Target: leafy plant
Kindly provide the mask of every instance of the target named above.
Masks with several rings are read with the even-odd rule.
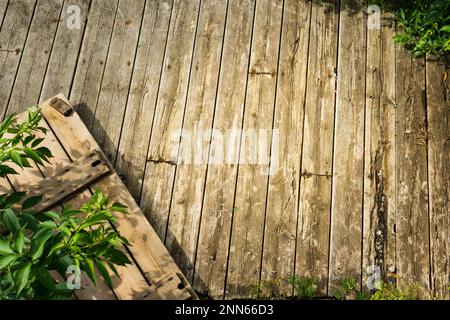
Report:
[[[402,289],[397,288],[391,283],[382,283],[379,289],[377,289],[375,293],[372,293],[371,300],[416,300],[420,299],[421,287],[418,283],[413,283],[408,285]]]
[[[317,283],[315,279],[311,277],[308,277],[298,278],[294,275],[294,276],[290,277],[289,282],[293,285],[296,297],[296,298],[301,299],[312,299],[316,296],[317,290]]]
[[[397,33],[394,40],[398,43],[407,47],[416,56],[423,56],[427,54],[432,54],[440,57],[448,61],[450,53],[450,1],[446,0],[377,0],[371,2],[378,5],[383,8],[394,12],[397,25]]]
[[[271,279],[267,280],[261,280],[261,282],[250,287],[250,296],[254,299],[262,299],[267,300],[282,299],[283,295],[280,290],[281,284],[281,280],[277,279]]]
[[[335,293],[335,298],[339,300],[343,300],[347,299],[352,291],[354,291],[356,288],[357,283],[355,278],[343,278],[341,281],[340,285],[337,289]]]
[[[40,202],[41,196],[25,199],[25,192],[16,192],[11,194],[0,195],[0,223],[4,229],[0,236],[0,299],[60,299],[72,297],[75,287],[69,287],[67,281],[59,282],[54,277],[56,272],[65,280],[68,267],[72,266],[85,272],[96,285],[96,268],[109,285],[111,285],[110,271],[119,276],[115,266],[130,264],[128,257],[119,249],[123,244],[129,245],[128,241],[110,226],[115,222],[114,212],[125,213],[126,207],[117,203],[110,203],[107,197],[96,191],[89,202],[77,209],[72,209],[69,205],[60,211],[36,212],[32,208]],[[8,117],[0,126],[0,172],[3,178],[6,174],[18,174],[10,165],[14,163],[20,167],[31,167],[31,160],[40,166],[52,156],[47,148],[38,146],[44,140],[36,136],[37,132],[46,133],[45,128],[39,127],[41,116],[38,110],[30,110],[26,121],[18,124],[14,116]]]

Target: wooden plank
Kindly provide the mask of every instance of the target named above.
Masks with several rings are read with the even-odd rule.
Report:
[[[333,144],[334,108],[335,100],[338,27],[339,13],[337,3],[329,3],[313,4],[311,15],[311,29],[309,49],[303,142],[301,164],[300,193],[295,274],[300,278],[305,277],[314,277],[317,281],[317,290],[319,294],[326,294],[328,273],[329,238],[331,199],[331,183]]]
[[[3,25],[3,20],[4,22],[5,15],[9,2],[9,0],[7,0],[0,3],[0,32]]]
[[[428,197],[427,168],[427,150],[426,141],[427,137],[426,114],[425,71],[425,62],[421,59],[411,59],[411,53],[398,45],[397,49],[396,70],[397,74],[396,83],[396,119],[397,123],[396,127],[397,183],[397,213],[396,218],[397,268],[396,272],[400,277],[397,284],[401,287],[414,282],[419,283],[425,290],[429,289],[429,279],[430,275]]]
[[[35,4],[35,0],[30,0],[26,1],[20,0],[10,0],[7,11],[4,18],[2,28],[0,32],[0,118],[3,119],[6,113],[8,103],[14,83],[17,70],[22,56],[22,52],[28,32],[28,29],[32,19]]]
[[[294,275],[297,224],[300,169],[302,145],[303,125],[308,59],[308,47],[310,31],[311,5],[310,1],[285,0],[281,41],[274,124],[274,130],[279,130],[277,144],[272,146],[272,154],[271,171],[268,190],[261,276],[261,280],[281,280],[279,292],[287,296],[292,295],[292,285],[288,283],[289,276]]]
[[[363,250],[362,283],[364,292],[373,288],[376,273],[380,272],[381,277],[386,281],[388,272],[395,272],[395,226],[397,209],[396,208],[396,172],[395,165],[396,161],[395,138],[395,99],[396,95],[395,80],[396,76],[395,63],[396,56],[395,44],[392,40],[395,31],[393,27],[393,14],[383,13],[381,29],[367,28],[366,106],[365,128],[364,185],[363,242]]]
[[[141,26],[145,1],[143,0],[136,0],[131,2],[127,1],[120,1],[119,4],[112,35],[111,42],[95,112],[95,121],[92,126],[91,130],[92,134],[104,152],[110,160],[114,160],[117,151],[122,125],[135,57],[137,44]]]
[[[126,109],[123,128],[134,128],[130,130],[123,130],[120,137],[119,150],[114,162],[116,170],[123,179],[130,192],[137,201],[140,197],[144,175],[144,171],[152,125],[148,124],[153,118],[161,74],[173,0],[164,1],[147,1],[136,58]]]
[[[63,93],[68,95],[71,87],[75,72],[78,56],[83,38],[87,17],[91,0],[69,0],[64,2],[61,16],[54,42],[46,73],[40,97],[40,101],[46,99],[59,93]],[[75,28],[71,26],[72,20],[77,13],[68,9],[74,6],[79,7],[79,18],[80,28]]]
[[[206,175],[206,181],[198,242],[197,254],[194,277],[194,287],[196,291],[219,299],[223,298],[227,264],[237,169],[239,135],[233,142],[230,136],[226,142],[218,135],[212,135],[210,158],[214,158],[214,153],[226,154],[231,161],[218,165],[209,163]],[[243,106],[245,102],[245,94],[249,61],[249,54],[255,6],[255,1],[250,0],[246,1],[229,1],[222,57],[222,71],[220,75],[213,129],[220,132],[222,136],[227,136],[227,129],[238,129],[242,126]]]
[[[21,62],[19,67],[8,107],[8,113],[19,113],[25,111],[28,107],[37,105],[42,87],[47,66],[62,8],[63,0],[50,0],[48,1],[38,1],[35,10],[35,14],[31,23],[30,30],[25,46]]]
[[[351,5],[352,10],[341,10],[340,15],[337,81],[336,112],[334,136],[334,147],[332,192],[329,277],[328,287],[329,293],[333,294],[335,287],[339,285],[342,278],[347,277],[354,277],[360,284],[361,266],[361,258],[363,179],[364,129],[365,79],[366,31],[366,21],[364,1],[343,0],[340,6]]]
[[[104,70],[117,9],[118,4],[118,0],[92,0],[88,18],[85,29],[85,33],[77,65],[72,89],[70,93],[70,98],[86,125],[90,128],[94,120],[94,115],[100,90]]]
[[[117,220],[116,227],[122,235],[128,239],[131,245],[128,249],[150,284],[156,283],[162,279],[170,273],[181,273],[166,249],[151,226],[146,219],[118,176],[115,173],[103,179],[91,187],[91,190],[99,190],[104,193],[109,195],[111,201],[119,202],[127,206],[128,215],[116,215]],[[99,147],[84,125],[76,112],[74,112],[69,116],[64,116],[51,107],[49,107],[49,100],[42,104],[42,113],[57,136],[72,160],[85,153],[96,149],[100,150]],[[184,298],[184,294],[175,292],[173,299],[178,298]],[[59,98],[69,103],[63,95],[58,95]],[[187,286],[184,290],[191,290]],[[191,295],[196,295],[191,292]]]
[[[268,164],[264,158],[253,159],[252,154],[257,151],[270,150],[274,109],[278,56],[282,15],[283,1],[258,1],[256,5],[255,21],[252,44],[246,101],[243,124],[243,135],[241,139],[240,162],[237,181],[229,256],[229,266],[227,271],[226,298],[243,297],[248,297],[251,286],[258,282],[260,274],[268,177]],[[252,141],[245,138],[248,132],[251,136],[252,129],[256,140]]]
[[[200,36],[196,37],[194,54],[192,64],[192,71],[189,84],[190,90],[187,100],[183,128],[185,132],[181,138],[180,154],[176,169],[173,193],[169,216],[168,228],[169,232],[166,238],[166,246],[180,268],[188,279],[192,280],[194,268],[201,212],[209,146],[208,130],[212,127],[213,116],[215,107],[215,98],[221,63],[221,56],[227,6],[227,0],[208,0],[202,1],[197,31]]]
[[[429,195],[430,229],[431,277],[432,281],[431,285],[434,295],[445,299],[449,299],[449,292],[448,288],[450,276],[450,241],[449,237],[450,213],[449,200],[450,194],[450,170],[449,166],[450,160],[450,120],[450,106],[449,101],[450,93],[448,75],[450,70],[437,62],[427,61],[426,70],[427,111],[428,131],[428,173]]]
[[[171,21],[168,36],[161,81],[156,106],[147,158],[148,162],[145,168],[143,187],[140,205],[161,239],[165,239],[170,200],[175,170],[174,164],[177,159],[179,139],[175,138],[175,133],[181,128],[183,119],[193,52],[193,48],[200,1],[185,1],[175,0],[173,5]]]

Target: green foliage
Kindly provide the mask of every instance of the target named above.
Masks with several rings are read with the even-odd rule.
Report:
[[[261,282],[250,287],[250,295],[252,299],[259,299],[268,300],[283,299],[284,297],[280,290],[281,284],[282,286],[282,281],[278,279],[271,279],[267,280],[261,280]]]
[[[119,249],[123,244],[129,245],[128,241],[110,226],[115,222],[114,212],[125,214],[126,207],[117,203],[112,203],[101,193],[95,192],[90,201],[78,209],[72,209],[69,205],[60,211],[37,212],[32,208],[41,201],[41,196],[25,198],[26,193],[22,192],[0,195],[0,258],[0,300],[7,299],[65,299],[73,297],[74,289],[68,287],[67,282],[58,283],[52,275],[58,272],[65,280],[67,268],[72,265],[85,272],[96,285],[96,268],[109,285],[111,285],[110,270],[118,276],[115,266],[123,266],[130,263],[128,257]],[[52,156],[49,150],[38,145],[44,140],[36,136],[37,132],[46,133],[45,128],[39,127],[40,112],[31,110],[28,114],[28,119],[19,125],[14,116],[8,117],[0,126],[0,176],[17,173],[11,166],[12,162],[21,167],[31,167],[30,160],[41,166]]]
[[[292,276],[289,280],[292,285],[293,285],[296,297],[296,298],[301,299],[312,299],[316,296],[317,290],[317,283],[315,279],[311,277],[309,277],[297,278],[296,276]]]
[[[450,1],[446,0],[377,0],[372,2],[379,5],[383,8],[394,12],[397,25],[397,33],[394,39],[396,42],[407,47],[416,56],[422,56],[429,54],[438,56],[448,61],[450,54]]]
[[[377,289],[375,293],[373,293],[370,299],[373,300],[416,300],[420,299],[421,287],[420,285],[415,283],[407,285],[407,286],[401,289],[397,288],[393,284],[389,283],[382,283],[379,289]]]
[[[355,291],[357,284],[356,279],[352,278],[343,278],[341,281],[340,285],[337,289],[335,293],[335,298],[339,300],[343,300],[348,299],[350,294]]]

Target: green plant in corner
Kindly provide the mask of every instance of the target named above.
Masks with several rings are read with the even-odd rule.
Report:
[[[292,276],[291,276],[289,280],[292,285],[293,285],[296,297],[296,298],[301,299],[312,299],[316,296],[317,290],[317,282],[315,278],[309,277],[298,278],[294,275]]]
[[[77,209],[66,207],[60,211],[37,212],[32,209],[40,201],[41,197],[31,197],[27,199],[24,192],[0,195],[0,289],[0,299],[64,299],[72,297],[76,287],[69,286],[67,281],[59,282],[52,276],[57,272],[64,280],[69,266],[84,271],[96,285],[96,268],[111,286],[110,270],[118,276],[116,265],[123,266],[130,263],[128,257],[119,249],[123,244],[130,245],[112,226],[115,221],[114,211],[124,214],[126,209],[123,205],[109,202],[108,198],[96,191],[89,202]],[[31,167],[32,162],[42,166],[52,156],[48,148],[38,146],[44,140],[37,135],[46,132],[45,128],[39,127],[41,116],[38,110],[30,110],[25,121],[18,124],[14,116],[8,117],[0,126],[0,173],[1,177],[18,173],[10,164],[14,163],[20,167]]]

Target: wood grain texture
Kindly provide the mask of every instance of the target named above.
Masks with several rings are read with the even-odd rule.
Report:
[[[73,82],[73,86],[70,93],[70,99],[86,125],[90,128],[94,120],[94,115],[97,104],[99,94],[111,37],[118,5],[118,0],[92,0],[88,17],[88,21],[86,23],[85,32]]]
[[[35,14],[32,20],[29,33],[24,48],[23,54],[16,78],[8,107],[8,113],[19,113],[25,111],[28,107],[37,105],[45,76],[47,66],[52,48],[57,27],[59,22],[63,4],[63,0],[51,0],[47,1],[38,1],[36,5]]]
[[[304,128],[301,163],[300,196],[297,241],[296,269],[295,273],[299,278],[306,277],[313,277],[317,279],[317,289],[319,294],[325,294],[327,288],[328,268],[331,191],[332,158],[333,150],[333,132],[335,108],[336,68],[337,59],[338,23],[339,15],[336,3],[313,3],[312,7],[307,76],[307,86],[305,104]]]
[[[0,33],[0,117],[3,119],[5,115],[19,65],[29,28],[33,15],[35,4],[34,0],[25,1],[19,0],[9,0],[8,8],[3,19],[3,24]]]
[[[124,181],[134,198],[138,201],[140,197],[144,175],[145,165],[151,132],[151,128],[159,86],[166,43],[173,1],[147,1],[137,52],[135,65],[128,98],[122,132],[120,140],[118,153],[115,160],[115,167],[118,174],[124,177]]]
[[[340,15],[337,80],[336,113],[335,119],[332,192],[329,273],[328,285],[329,293],[333,294],[335,289],[344,277],[354,277],[360,284],[361,264],[362,215],[363,181],[364,129],[365,83],[366,26],[365,6],[363,1],[352,1],[342,0],[341,5],[342,9],[350,5],[352,9],[341,10]]]
[[[240,163],[238,173],[232,230],[230,243],[228,275],[226,287],[226,298],[249,297],[251,286],[259,281],[262,250],[261,244],[263,240],[269,165],[267,151],[270,151],[276,86],[276,77],[278,73],[278,56],[282,19],[283,1],[258,1],[256,5],[255,21],[253,35],[243,127],[244,132],[241,138],[241,146],[239,159]],[[255,140],[251,138],[253,133]]]
[[[214,298],[223,298],[225,282],[233,205],[237,171],[239,136],[232,138],[227,135],[227,130],[241,128],[245,95],[254,12],[255,1],[251,0],[229,2],[222,57],[222,70],[219,81],[213,129],[219,133],[212,136],[209,156],[210,162],[219,161],[224,154],[228,157],[224,164],[217,163],[210,163],[207,170],[200,228],[194,277],[194,289],[203,294],[208,294]],[[223,136],[230,140],[224,141]]]
[[[2,27],[6,11],[8,6],[9,0],[5,0],[7,1],[2,1],[2,3],[0,3],[0,32]]]
[[[138,39],[142,23],[143,15],[144,0],[135,0],[131,2],[127,1],[120,1],[117,12],[107,59],[99,95],[95,112],[95,119],[90,131],[110,161],[114,161],[117,151],[117,146],[119,142],[133,68]]]
[[[383,281],[392,280],[387,277],[390,272],[395,272],[395,227],[397,210],[396,205],[396,178],[395,109],[396,89],[395,85],[396,73],[395,67],[396,55],[395,43],[391,40],[394,35],[393,18],[392,14],[383,14],[382,18],[383,24],[380,29],[367,29],[367,44],[366,97],[364,183],[363,252],[362,280],[363,290],[368,291],[373,288],[374,281],[375,268],[379,268]]]
[[[294,272],[298,209],[298,204],[301,157],[301,153],[303,138],[304,113],[309,43],[311,10],[311,3],[307,1],[285,0],[284,9],[277,86],[274,125],[274,135],[278,137],[272,141],[271,160],[265,224],[261,276],[261,281],[274,280],[281,280],[279,292],[288,296],[292,293],[292,285],[289,284],[288,279]]]
[[[427,134],[426,111],[425,76],[425,62],[421,59],[413,59],[407,49],[397,46],[396,63],[397,76],[396,81],[396,100],[397,104],[396,113],[396,124],[397,186],[396,245],[397,263],[397,273],[400,277],[397,284],[402,287],[414,282],[419,283],[426,290],[430,289],[429,276],[430,276],[428,190],[427,163]]]
[[[450,222],[450,210],[449,206],[450,198],[450,164],[450,147],[449,143],[450,131],[450,89],[448,77],[449,69],[435,61],[427,61],[426,66],[427,115],[428,127],[428,173],[429,195],[430,235],[431,288],[434,295],[445,299],[449,299],[449,292],[448,288],[450,276],[450,232],[449,228]]]

